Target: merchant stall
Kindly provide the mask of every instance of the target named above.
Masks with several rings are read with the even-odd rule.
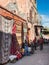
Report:
[[[9,56],[11,52],[12,54],[15,54],[15,51],[18,49],[19,51],[20,47],[23,41],[24,41],[24,37],[25,37],[25,32],[24,32],[24,28],[26,27],[24,26],[24,22],[26,22],[26,20],[22,19],[22,18],[12,13],[6,9],[1,6],[0,6],[0,64],[6,63],[9,60]],[[25,23],[25,24],[27,24]],[[13,43],[15,43],[13,44]],[[14,46],[13,45],[14,45]],[[12,49],[13,48],[13,49]]]

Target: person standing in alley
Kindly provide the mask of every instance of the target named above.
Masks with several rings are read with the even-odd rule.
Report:
[[[42,36],[39,40],[40,48],[40,50],[43,50],[43,45],[44,41]]]
[[[35,53],[34,52],[34,44],[32,40],[31,42],[31,54]]]
[[[36,40],[37,42],[36,38],[36,36],[33,41],[35,50],[38,49],[36,47],[37,45]]]

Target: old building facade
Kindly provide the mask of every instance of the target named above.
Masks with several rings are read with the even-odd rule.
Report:
[[[25,20],[30,19],[29,22],[31,19],[33,23],[37,22],[37,19],[35,22],[35,18],[37,18],[37,10],[36,6],[37,8],[36,1],[37,0],[6,0],[8,1],[5,0],[3,5],[3,1],[4,0],[0,1],[0,5],[4,6],[4,7],[10,11],[16,14],[25,19]],[[4,4],[5,4],[6,5],[4,5]]]
[[[0,17],[1,18],[0,21],[1,21],[1,26],[0,26],[0,30],[1,32],[10,33],[12,35],[13,32],[16,35],[16,37],[19,44],[21,46],[23,42],[25,41],[27,35],[28,36],[28,41],[30,43],[31,40],[33,41],[34,38],[35,38],[36,34],[35,34],[35,27],[33,26],[38,25],[37,15],[38,13],[37,13],[37,5],[36,5],[36,0],[5,0],[6,1],[2,0],[2,1],[0,0],[0,4],[1,6],[0,6],[0,14],[1,16]],[[8,37],[10,39],[10,42],[6,40],[8,44],[9,47],[9,44],[11,44],[11,42],[12,41],[10,35],[6,36],[3,35],[4,37]],[[8,60],[7,57],[3,57],[5,55],[4,53],[2,57],[5,59],[2,59],[0,61],[2,61],[1,63],[3,62],[3,63],[5,62],[4,60],[6,60],[7,61]],[[7,51],[7,54],[8,52],[10,53],[9,50]],[[5,50],[7,49],[4,47]],[[3,39],[4,41],[6,41]],[[8,47],[8,49],[10,48]],[[9,56],[9,54],[7,56]],[[6,45],[3,45],[6,46]],[[4,52],[4,50],[3,51]],[[3,2],[4,2],[4,3]],[[3,8],[2,7],[3,7]],[[5,13],[6,13],[6,14]],[[5,25],[4,24],[5,24]],[[6,26],[6,27],[5,26]],[[12,28],[13,28],[13,29]],[[0,34],[1,35],[1,34]],[[8,36],[9,36],[9,37]],[[0,42],[1,43],[1,42]],[[1,48],[1,47],[0,47]],[[3,48],[2,48],[3,49]],[[1,56],[1,55],[0,56]]]

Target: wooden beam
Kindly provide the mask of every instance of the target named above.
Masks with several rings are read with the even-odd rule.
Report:
[[[0,9],[0,15],[4,17],[6,17],[12,19],[13,18],[12,14],[11,14],[5,10],[1,8]]]
[[[14,19],[16,23],[16,21],[18,21],[22,22],[26,22],[26,20],[22,18],[15,14],[14,14],[1,6],[0,7],[0,15],[8,19]]]

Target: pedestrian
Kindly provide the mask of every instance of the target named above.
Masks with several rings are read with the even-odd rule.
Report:
[[[40,50],[43,50],[43,45],[44,41],[42,36],[39,40],[40,48]]]
[[[28,51],[28,44],[26,39],[25,42],[25,46],[24,47],[25,51],[24,55],[27,55]]]
[[[31,54],[35,53],[34,52],[34,44],[35,43],[31,42]]]
[[[28,50],[28,44],[27,40],[25,40],[25,44],[24,49],[25,49],[24,54],[26,56],[30,55],[30,54]]]
[[[36,46],[37,48],[37,44],[36,40],[37,42],[36,38],[36,36],[33,41],[35,50],[37,49]]]

